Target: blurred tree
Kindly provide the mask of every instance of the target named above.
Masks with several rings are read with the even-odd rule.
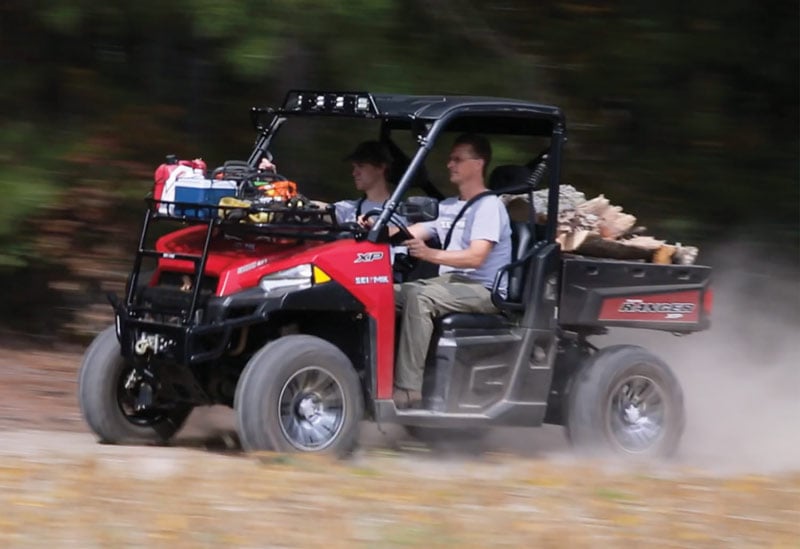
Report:
[[[116,201],[138,199],[148,190],[153,170],[165,153],[221,159],[245,156],[253,140],[246,121],[250,105],[279,103],[288,88],[312,87],[424,93],[457,93],[512,96],[563,106],[570,130],[565,179],[592,194],[602,192],[634,213],[658,235],[702,244],[742,230],[757,242],[773,242],[796,262],[800,235],[800,195],[798,151],[800,147],[800,9],[797,1],[701,0],[658,3],[630,0],[611,3],[597,1],[459,0],[354,0],[344,3],[321,0],[191,0],[96,3],[88,0],[7,0],[0,5],[0,193],[0,269],[17,268],[33,258],[51,257],[37,242],[37,224],[26,221],[80,206],[83,189],[100,188]],[[320,155],[340,153],[309,139]]]
[[[683,232],[694,219],[694,227],[685,237],[703,238],[714,232],[720,238],[744,224],[762,232],[763,240],[779,239],[785,251],[797,252],[800,199],[798,179],[800,44],[798,40],[799,11],[797,1],[764,3],[742,0],[721,4],[708,0],[656,4],[634,0],[609,4],[600,2],[492,3],[484,10],[492,27],[508,29],[518,38],[527,30],[531,40],[516,40],[521,51],[537,52],[552,63],[552,80],[573,123],[569,175],[586,188],[605,193],[635,212],[660,220],[663,228]]]

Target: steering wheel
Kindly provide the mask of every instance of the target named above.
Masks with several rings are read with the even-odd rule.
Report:
[[[394,271],[404,277],[416,267],[419,261],[418,259],[406,253],[394,253],[393,268]],[[415,238],[410,232],[407,226],[401,220],[394,218],[390,218],[389,222],[398,228],[398,232],[389,238],[389,244],[392,246],[397,246],[408,240]],[[372,209],[363,214],[364,220],[381,213],[381,209]]]
[[[393,217],[389,219],[389,222],[399,229],[399,232],[390,237],[390,244],[394,245],[398,245],[407,240],[413,239],[414,237],[410,232],[407,226],[397,218],[393,216]],[[361,215],[364,219],[368,219],[379,214],[383,211],[379,209],[372,209]]]
[[[222,179],[240,180],[252,177],[257,173],[257,170],[244,161],[226,161],[223,166],[218,167],[212,171],[211,180]]]

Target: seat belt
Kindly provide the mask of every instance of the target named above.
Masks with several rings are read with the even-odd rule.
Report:
[[[356,219],[358,219],[362,214],[362,206],[364,202],[366,199],[365,195],[359,199],[357,203],[356,210]]]
[[[491,189],[478,194],[470,199],[466,203],[461,209],[453,220],[451,226],[446,234],[442,249],[446,251],[451,241],[452,235],[457,223],[466,212],[469,207],[479,200],[487,196],[495,194]]]

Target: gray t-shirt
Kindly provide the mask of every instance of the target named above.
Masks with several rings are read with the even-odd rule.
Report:
[[[448,246],[447,250],[463,250],[469,248],[471,240],[486,240],[495,243],[482,265],[474,269],[466,269],[440,265],[439,274],[450,272],[460,273],[482,283],[486,287],[491,289],[496,273],[502,267],[511,262],[511,253],[512,249],[510,221],[506,208],[497,196],[489,195],[479,199],[470,206],[457,223]],[[430,237],[437,235],[443,246],[452,222],[467,202],[454,197],[443,200],[439,205],[439,216],[435,221],[422,223]],[[505,279],[500,288],[501,295],[505,295],[507,283]]]
[[[356,222],[358,215],[362,215],[374,209],[383,210],[383,202],[376,202],[366,199],[357,199],[355,200],[343,200],[334,203],[337,221],[340,223]],[[360,211],[358,211],[359,202],[361,202]]]
[[[338,223],[356,222],[359,215],[363,215],[372,210],[383,210],[384,202],[377,202],[364,198],[365,199],[347,200],[338,201],[334,203],[335,212]],[[395,214],[391,219],[398,220],[405,225],[406,221],[404,217]]]

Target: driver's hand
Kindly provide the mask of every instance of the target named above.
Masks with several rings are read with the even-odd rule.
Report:
[[[372,217],[367,218],[366,216],[362,215],[361,215],[357,217],[356,222],[361,226],[365,228],[370,229],[374,224],[374,218]]]
[[[275,164],[271,162],[268,158],[264,157],[263,157],[260,162],[258,168],[260,170],[276,171],[277,168]]]
[[[355,220],[358,224],[366,229],[371,229],[375,222],[375,216],[368,217],[361,215]],[[388,236],[391,237],[398,233],[399,231],[398,227],[388,226]]]
[[[429,259],[430,253],[434,250],[425,244],[424,240],[417,238],[413,238],[403,242],[403,245],[407,247],[408,253],[411,256],[424,261]]]

